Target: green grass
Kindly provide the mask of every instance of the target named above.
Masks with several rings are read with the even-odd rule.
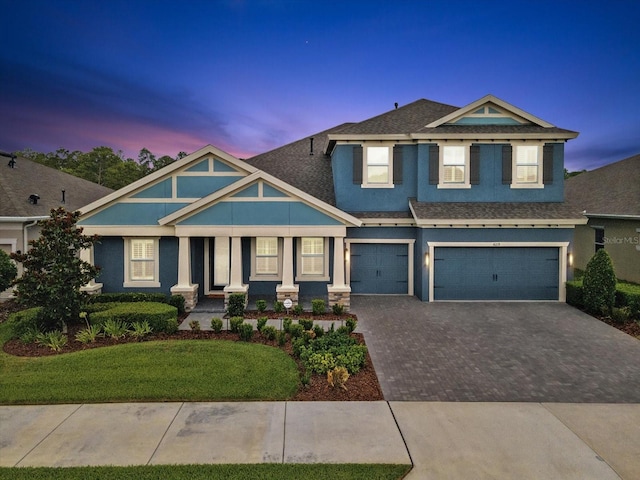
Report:
[[[237,480],[295,480],[299,479],[314,480],[399,480],[410,470],[410,465],[372,465],[350,464],[335,465],[319,464],[251,464],[249,465],[200,465],[166,466],[113,467],[36,468],[0,468],[0,479],[25,480],[86,480],[95,479],[106,480],[125,479],[146,480],[169,479],[204,480],[214,479]]]
[[[124,344],[61,355],[35,358],[19,358],[0,352],[0,404],[39,404],[162,401],[215,401],[284,400],[294,395],[298,386],[298,372],[295,362],[284,352],[279,349],[257,344],[223,341],[180,340],[176,341],[156,341]],[[7,325],[3,323],[0,327],[0,342],[4,343],[10,336]]]

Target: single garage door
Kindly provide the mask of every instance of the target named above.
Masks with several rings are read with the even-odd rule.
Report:
[[[379,244],[351,243],[351,288],[353,294],[408,294],[408,244]]]
[[[437,247],[434,251],[434,300],[559,300],[559,247]]]

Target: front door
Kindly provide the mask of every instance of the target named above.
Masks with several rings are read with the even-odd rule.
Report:
[[[230,241],[229,237],[216,237],[208,239],[208,267],[209,293],[222,293],[223,288],[229,284],[230,264]]]

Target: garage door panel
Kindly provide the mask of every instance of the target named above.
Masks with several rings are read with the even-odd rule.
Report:
[[[434,299],[439,300],[557,300],[559,292],[559,249],[555,247],[436,247],[434,254]]]
[[[352,293],[385,294],[408,294],[408,248],[406,244],[365,244],[351,243],[351,283]]]

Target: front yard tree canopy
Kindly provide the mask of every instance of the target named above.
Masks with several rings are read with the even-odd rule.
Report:
[[[601,314],[610,314],[614,305],[617,279],[616,278],[613,265],[610,257],[605,249],[600,249],[596,253],[589,261],[586,268],[583,280],[583,295],[585,307],[592,313]]]
[[[12,254],[12,258],[23,264],[24,273],[16,282],[16,295],[19,302],[30,307],[42,307],[42,319],[46,328],[54,328],[62,322],[68,322],[76,319],[87,297],[80,289],[98,274],[99,269],[80,259],[80,250],[89,248],[97,241],[97,237],[90,237],[82,234],[82,229],[76,228],[79,212],[67,212],[64,208],[51,209],[50,218],[40,222],[41,234],[39,238],[30,242],[31,247],[28,252],[20,254]]]

